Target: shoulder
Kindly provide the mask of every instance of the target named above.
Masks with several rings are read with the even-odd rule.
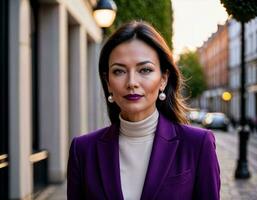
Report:
[[[179,133],[183,134],[183,136],[188,137],[186,136],[191,137],[189,136],[194,137],[204,137],[209,135],[213,135],[211,130],[190,125],[179,124],[175,124],[176,130],[180,132]]]
[[[202,145],[203,143],[207,143],[211,144],[211,143],[215,144],[215,139],[214,135],[211,130],[206,129],[202,128],[196,127],[189,125],[175,124],[175,128],[176,132],[178,138],[182,140],[189,141],[191,145],[195,144],[198,145]]]
[[[160,115],[160,116],[158,124],[158,131],[164,138],[169,139],[175,138],[186,143],[191,146],[198,145],[205,140],[215,142],[215,139],[213,133],[209,130],[203,128],[191,126],[192,125],[187,125],[174,122],[171,121],[161,114]]]
[[[103,136],[105,132],[106,133],[109,130],[111,126],[109,126],[102,128],[88,133],[84,133],[81,135],[74,138],[77,142],[83,142],[97,140]]]
[[[90,148],[96,145],[97,142],[107,134],[112,127],[113,125],[106,127],[87,133],[85,133],[79,136],[73,138],[71,146],[74,146],[76,149],[81,150]]]
[[[108,126],[103,128],[97,129],[97,130],[86,133],[84,133],[81,135],[74,138],[74,141],[75,139],[77,143],[84,143],[89,141],[91,142],[99,139],[103,137],[105,134],[106,133],[112,128],[112,124],[111,126]]]

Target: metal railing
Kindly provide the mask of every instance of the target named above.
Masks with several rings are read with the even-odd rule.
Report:
[[[8,157],[7,154],[4,154],[0,155],[0,169],[8,166],[8,160],[7,162]]]
[[[8,183],[9,185],[8,180],[8,156],[7,154],[3,154],[1,155],[0,156],[0,199],[8,199]]]

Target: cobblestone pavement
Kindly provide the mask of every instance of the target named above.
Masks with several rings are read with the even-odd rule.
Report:
[[[227,133],[225,132],[221,132],[215,131],[218,158],[220,163],[221,173],[221,200],[257,200],[257,134],[252,134],[250,137],[248,149],[248,157],[249,169],[251,173],[251,178],[246,180],[235,180],[234,175],[237,163],[238,155],[238,135],[234,132]]]
[[[249,141],[248,151],[248,155],[249,169],[251,173],[251,178],[246,180],[237,180],[234,178],[234,174],[236,166],[236,161],[238,157],[238,136],[235,131],[231,130],[229,133],[218,131],[214,131],[216,139],[217,153],[220,165],[221,171],[221,200],[257,200],[257,134],[252,134]],[[66,200],[66,183],[65,183],[61,185],[50,185],[36,200]]]

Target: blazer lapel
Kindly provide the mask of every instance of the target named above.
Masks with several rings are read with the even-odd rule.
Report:
[[[170,167],[175,156],[176,152],[179,142],[176,138],[176,134],[174,125],[160,114],[159,121],[157,128],[152,150],[150,158],[147,172],[143,189],[141,197],[142,200],[149,199],[147,200],[154,199],[158,192],[167,174]]]
[[[109,129],[104,135],[98,142],[97,146],[98,150],[98,158],[102,180],[107,199],[114,199],[121,200],[123,199],[121,185],[120,177],[119,158],[118,136],[119,130],[118,125],[112,125]]]

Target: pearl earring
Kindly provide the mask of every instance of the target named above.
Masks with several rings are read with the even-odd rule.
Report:
[[[111,104],[112,103],[114,102],[113,97],[114,96],[110,95],[108,96],[108,100]]]
[[[163,101],[166,99],[166,95],[162,90],[161,93],[159,94],[159,98],[162,102]]]

